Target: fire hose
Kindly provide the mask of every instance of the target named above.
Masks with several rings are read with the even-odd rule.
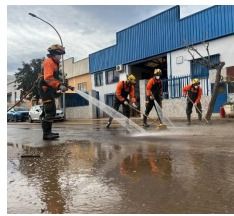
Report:
[[[39,78],[35,80],[32,87],[30,89],[22,98],[21,96],[21,99],[7,110],[7,113],[9,111],[22,102],[23,100],[24,99],[31,93],[36,86],[35,85]],[[70,86],[66,83],[63,83],[63,85],[64,85],[69,89],[73,91],[74,91],[74,87]]]

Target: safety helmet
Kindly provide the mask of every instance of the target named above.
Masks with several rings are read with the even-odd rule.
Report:
[[[161,69],[155,69],[154,71],[154,75],[157,76],[161,76],[162,72]]]
[[[127,75],[127,82],[128,80],[131,84],[135,84],[136,83],[136,79],[134,75],[130,74],[131,75]]]
[[[195,85],[200,85],[200,83],[199,79],[195,78],[192,80],[192,84]]]
[[[47,49],[50,54],[53,55],[61,55],[65,54],[65,48],[62,46],[58,44],[54,44],[52,45]]]

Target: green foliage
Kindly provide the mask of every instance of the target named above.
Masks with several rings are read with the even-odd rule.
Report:
[[[16,81],[18,85],[17,89],[20,90],[21,90],[21,97],[27,93],[33,86],[38,77],[41,72],[42,61],[45,59],[34,59],[29,63],[22,62],[23,67],[22,68],[18,68],[18,72],[16,74],[15,73]],[[28,99],[30,99],[33,97],[38,97],[38,93],[36,88],[34,88]]]

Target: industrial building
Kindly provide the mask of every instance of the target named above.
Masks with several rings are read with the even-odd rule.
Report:
[[[214,6],[181,19],[180,16],[180,7],[176,6],[116,33],[116,44],[89,55],[89,71],[92,75],[92,89],[96,91],[99,98],[104,102],[112,107],[116,83],[122,79],[126,79],[126,75],[131,73],[135,75],[138,81],[136,87],[136,92],[141,110],[144,111],[145,97],[145,85],[148,79],[152,77],[155,68],[160,68],[163,72],[162,79],[164,79],[163,93],[164,97],[163,103],[164,111],[168,116],[180,117],[185,115],[185,104],[181,97],[183,84],[190,82],[191,78],[196,77],[201,78],[201,85],[203,89],[203,94],[202,103],[205,110],[210,98],[214,80],[215,72],[193,61],[186,47],[193,45],[205,58],[207,55],[204,42],[209,42],[209,46],[210,58],[212,63],[224,61],[225,65],[222,72],[225,81],[227,76],[234,77],[234,50],[231,45],[234,44],[234,24],[233,20],[234,14],[234,6],[230,5],[222,5],[220,6]],[[233,84],[224,81],[215,105],[215,112],[219,112],[219,107],[232,98],[234,93]],[[200,58],[198,55],[194,58]]]

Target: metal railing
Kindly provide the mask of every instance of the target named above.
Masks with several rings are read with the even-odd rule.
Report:
[[[164,79],[162,80],[163,88],[163,96],[165,99],[174,98],[179,98],[183,96],[183,92],[182,91],[183,87],[191,83],[191,76],[189,75],[185,75],[187,76],[176,76],[168,79]],[[210,88],[208,80],[209,77],[207,76],[202,76],[200,77],[195,77],[199,79],[200,79],[200,85],[203,91],[203,95],[208,95],[210,90]]]

